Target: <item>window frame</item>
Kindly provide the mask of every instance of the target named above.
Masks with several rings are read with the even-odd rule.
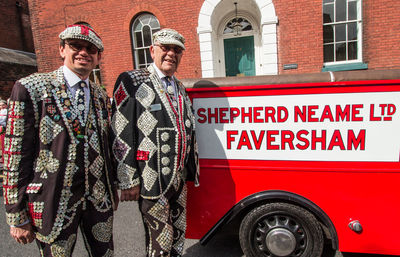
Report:
[[[98,85],[102,86],[101,71],[100,67],[98,64],[92,71],[89,76],[89,79]]]
[[[324,66],[342,65],[360,63],[363,63],[362,52],[363,54],[362,47],[362,0],[345,0],[346,4],[346,17],[344,21],[336,22],[336,13],[337,9],[336,6],[337,0],[332,0],[331,2],[327,3],[323,0],[322,8],[322,12],[324,15],[324,7],[327,5],[333,5],[333,15],[335,19],[333,22],[325,23],[323,19],[323,27],[328,25],[333,25],[333,38],[332,42],[328,43],[323,42],[323,49],[327,45],[333,45],[334,49],[333,52],[334,56],[333,57],[333,61],[325,61],[325,53],[323,53],[323,62]],[[355,23],[356,23],[357,29],[357,40],[348,40],[348,26],[346,26],[345,40],[341,41],[336,41],[336,36],[335,25]],[[338,42],[346,44],[346,60],[337,61],[336,51],[335,49]],[[349,61],[348,44],[352,42],[357,42],[357,58]],[[357,15],[356,19],[349,20],[349,9],[348,7],[350,2],[356,2]],[[323,40],[325,39],[323,35]]]
[[[239,37],[244,33],[245,35],[251,33],[253,33],[254,27],[253,29],[253,24],[247,18],[243,16],[235,16],[235,17],[227,21],[223,30],[222,35],[230,37],[230,36]],[[239,34],[238,35],[234,34],[236,33],[233,28],[231,32],[226,32],[226,30],[228,26],[228,24],[233,23],[238,20],[242,20],[245,21],[250,25],[250,29],[245,30],[241,29]]]
[[[156,16],[151,13],[144,12],[146,13],[141,13],[136,16],[133,20],[131,24],[131,30],[132,50],[133,54],[134,66],[137,69],[148,67],[153,61],[149,55],[150,55],[149,49],[153,42],[152,35],[150,38],[150,45],[145,45],[145,41],[144,37],[143,28],[147,26],[150,27],[150,31],[151,35],[160,30],[161,28],[160,23]],[[144,55],[144,63],[140,63],[139,51],[145,50]],[[137,33],[141,33],[141,38],[142,46],[137,46]],[[141,22],[141,30],[136,30],[136,26],[137,22]],[[153,20],[157,21],[158,27],[152,27],[151,24]],[[146,24],[143,20],[149,16],[151,17]]]

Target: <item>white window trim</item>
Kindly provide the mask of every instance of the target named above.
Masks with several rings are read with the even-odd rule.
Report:
[[[238,17],[242,17],[250,22],[252,26],[252,31],[242,31],[240,36],[235,36],[233,33],[225,34],[223,32],[228,22],[235,18],[235,14],[231,14],[227,16],[222,20],[218,29],[218,37],[216,38],[221,38],[221,40],[217,40],[218,42],[218,54],[216,58],[221,61],[217,63],[216,76],[219,77],[226,77],[225,60],[225,56],[224,41],[225,39],[245,37],[248,36],[254,36],[254,44],[255,66],[255,72],[258,76],[261,72],[260,58],[260,54],[261,48],[259,43],[261,39],[259,35],[260,35],[258,27],[256,22],[252,16],[246,13],[242,12],[238,12]]]
[[[142,26],[150,26],[152,32],[153,31],[161,28],[160,27],[160,23],[156,16],[150,13],[140,13],[133,21],[131,27],[131,33],[133,56],[135,64],[135,68],[142,68],[139,66],[143,66],[143,64],[139,64],[139,61],[138,50],[146,49],[150,48],[148,47],[150,46],[136,47],[136,43],[135,38],[136,36],[134,28],[136,21],[145,15],[149,15],[153,17],[158,23],[158,28],[152,28],[149,24],[145,24]],[[146,67],[152,63],[153,62],[148,63],[146,58],[145,63]],[[152,37],[151,40],[152,42]]]
[[[261,17],[259,25],[260,29],[261,44],[260,49],[261,62],[260,72],[256,75],[274,75],[278,74],[277,42],[277,26],[278,20],[274,7],[273,0],[254,0],[259,10]],[[211,17],[216,7],[222,0],[205,0],[199,12],[197,32],[199,36],[200,55],[201,59],[202,77],[216,77],[218,64],[215,54],[220,48],[219,43],[214,40],[222,40],[215,36],[217,29],[212,27]],[[256,23],[252,23],[253,27]]]
[[[102,78],[100,77],[101,75],[101,71],[99,67],[97,67],[93,69],[92,72],[93,78],[93,82],[99,85],[101,85],[101,81],[98,81],[97,77],[98,78]]]
[[[347,64],[359,63],[363,62],[362,50],[363,46],[362,41],[363,43],[363,37],[362,30],[363,32],[362,21],[362,0],[347,0],[346,4],[349,2],[357,2],[357,20],[355,20],[349,21],[352,22],[357,22],[357,36],[358,38],[357,43],[358,41],[357,48],[357,59],[351,60],[343,61],[323,62],[324,66],[342,65]],[[337,22],[328,23],[326,24],[331,24],[350,23],[346,20],[345,22]],[[346,43],[350,42],[349,41],[348,38],[347,40],[348,35],[346,32]],[[334,8],[334,14],[336,17],[336,8]],[[346,17],[348,17],[348,7],[347,10]],[[336,52],[334,52],[335,58],[336,60]],[[346,57],[348,53],[349,52],[346,52]],[[324,5],[323,3],[322,7],[322,9]],[[334,38],[335,38],[335,34],[334,33]],[[324,22],[323,25],[325,25]],[[334,40],[335,43],[335,39]]]

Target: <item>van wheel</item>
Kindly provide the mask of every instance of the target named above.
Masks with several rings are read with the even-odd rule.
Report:
[[[323,232],[316,218],[309,212],[304,209],[294,205],[285,203],[269,203],[256,208],[250,211],[245,217],[241,223],[239,233],[239,238],[241,247],[246,257],[259,257],[263,256],[268,257],[280,257],[284,256],[307,257],[311,256],[316,257],[321,256],[323,248]]]

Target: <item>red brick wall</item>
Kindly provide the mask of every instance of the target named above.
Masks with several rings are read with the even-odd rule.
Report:
[[[182,33],[186,38],[187,48],[177,74],[178,78],[188,78],[201,77],[201,67],[200,52],[197,31],[198,15],[204,0],[167,0],[163,1],[155,0],[109,0],[105,1],[67,0],[54,1],[50,0],[29,0],[32,24],[39,70],[41,72],[53,70],[62,64],[58,51],[58,34],[68,25],[78,21],[85,21],[91,24],[103,38],[105,49],[101,63],[102,79],[110,94],[117,76],[122,72],[133,68],[130,26],[134,17],[142,12],[150,12],[158,18],[162,27],[171,27]],[[279,22],[277,27],[278,39],[278,69],[280,74],[291,73],[313,73],[321,71],[323,63],[322,0],[273,0]],[[387,0],[384,5],[379,1],[363,0],[363,57],[369,69],[392,69],[400,67],[400,41],[400,21],[397,14],[400,9],[400,0]],[[292,70],[283,70],[283,64],[298,63],[298,69]]]
[[[277,27],[278,37],[278,66],[279,74],[320,72],[322,68],[323,57],[322,9],[322,0],[312,0],[280,1],[273,1],[277,17],[279,22]],[[292,70],[283,70],[283,64],[297,64],[299,68]]]
[[[5,100],[9,98],[10,97],[12,88],[15,82],[11,81],[0,81],[0,89],[1,87],[0,94],[0,99]]]
[[[0,62],[0,98],[5,99],[6,99],[10,96],[12,87],[17,80],[24,77],[36,72],[37,72],[37,67],[35,66],[24,65],[16,64],[12,64],[8,63]]]
[[[400,21],[399,17],[400,9],[400,0],[388,0],[384,1],[364,0],[363,9],[363,54],[364,62],[368,62],[368,69],[400,69]]]
[[[103,39],[105,49],[100,66],[103,81],[110,94],[118,74],[124,71],[134,69],[133,65],[130,26],[133,18],[141,12],[150,12],[158,18],[162,27],[170,27],[176,29],[185,36],[187,49],[184,55],[177,74],[178,78],[201,77],[199,44],[196,29],[198,16],[193,14],[200,12],[202,0],[188,1],[163,1],[153,0],[133,1],[129,0],[99,1],[71,1],[29,0],[31,17],[39,71],[43,72],[53,70],[63,64],[58,53],[58,34],[68,25],[78,21],[85,21],[91,24]],[[181,2],[185,3],[184,8]]]
[[[320,72],[323,64],[323,57],[322,8],[322,0],[305,0],[291,1],[273,0],[279,21],[278,30],[278,54],[279,74],[294,73],[307,73]],[[372,70],[400,68],[400,21],[399,17],[400,7],[400,1],[396,0],[389,0],[384,3],[380,1],[368,0],[363,0],[362,8],[363,28],[363,62],[368,64],[368,69]],[[290,64],[297,63],[299,68],[295,70],[283,70],[283,64]]]
[[[0,47],[1,47],[30,52],[34,52],[34,47],[29,15],[28,2],[27,0],[0,0],[0,14],[1,12],[0,21]],[[19,2],[19,6],[17,6],[16,2]]]

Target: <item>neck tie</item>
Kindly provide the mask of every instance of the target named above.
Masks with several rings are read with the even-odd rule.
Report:
[[[167,91],[172,101],[172,103],[175,108],[177,107],[177,103],[175,95],[175,91],[173,86],[171,82],[172,78],[170,76],[166,76],[165,79],[167,87]]]
[[[84,117],[86,117],[85,112],[85,97],[84,88],[86,87],[86,83],[85,81],[82,81],[78,82],[78,87],[75,94],[75,99],[76,107],[78,111],[78,116],[82,126],[84,126]]]

